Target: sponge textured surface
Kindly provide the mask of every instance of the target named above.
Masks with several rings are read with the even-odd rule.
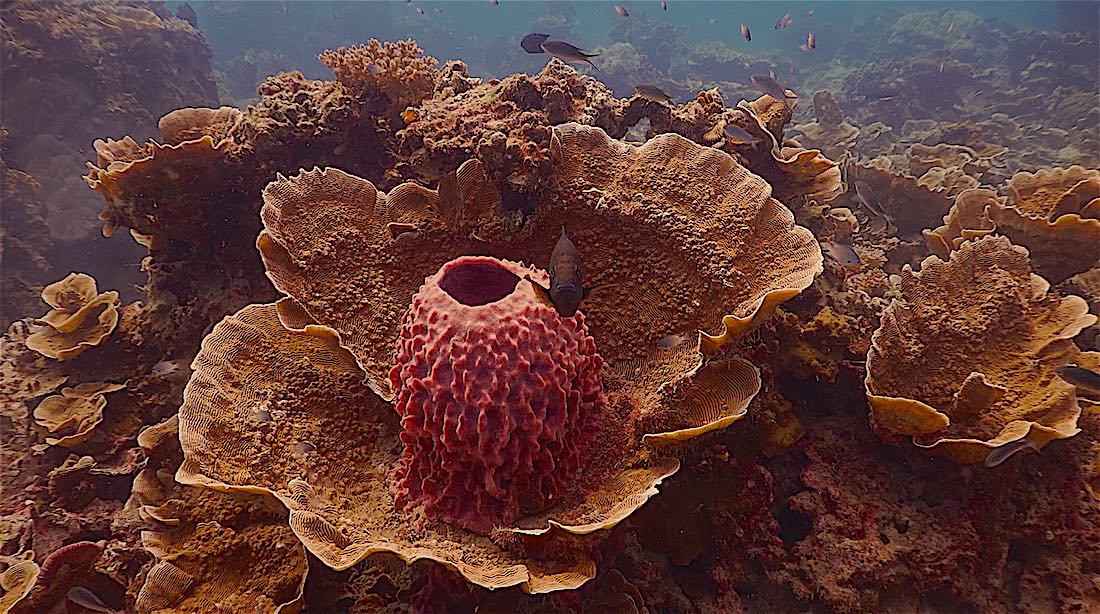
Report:
[[[591,432],[589,421],[597,417],[606,401],[600,383],[601,359],[580,313],[564,319],[539,299],[525,274],[545,285],[547,276],[516,263],[491,258],[466,256],[448,262],[420,288],[405,316],[390,379],[396,393],[395,407],[401,418],[403,455],[395,474],[397,508],[411,509],[421,506],[425,517],[454,523],[482,534],[555,504],[571,479],[576,475]]]

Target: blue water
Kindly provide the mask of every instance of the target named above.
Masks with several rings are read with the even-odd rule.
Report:
[[[518,42],[544,15],[572,15],[573,26],[556,31],[543,20],[541,28],[555,35],[568,35],[570,42],[589,50],[616,42],[624,27],[646,20],[683,27],[679,40],[685,45],[716,40],[735,50],[765,53],[774,50],[797,64],[824,62],[847,41],[880,41],[898,16],[913,11],[968,11],[983,19],[986,25],[1004,31],[1038,29],[1097,31],[1099,6],[1094,2],[721,2],[669,1],[665,12],[658,1],[620,2],[630,13],[629,18],[616,15],[613,2],[550,2],[502,0],[497,6],[486,0],[387,2],[192,2],[202,30],[214,48],[217,63],[251,51],[281,54],[285,64],[316,78],[329,76],[314,58],[321,50],[360,43],[372,37],[387,40],[412,37],[430,54],[441,60],[460,59],[468,63],[472,73],[491,76],[532,69],[533,63],[518,47]],[[798,49],[811,30],[817,30],[818,50],[811,58]],[[776,31],[773,24],[787,11],[793,19],[789,27]],[[739,23],[746,23],[752,31],[752,43],[741,40]]]

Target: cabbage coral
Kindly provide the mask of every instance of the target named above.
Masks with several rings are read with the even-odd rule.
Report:
[[[817,243],[770,194],[769,186],[721,152],[666,134],[639,148],[612,140],[600,129],[569,124],[554,128],[552,184],[540,207],[522,228],[503,210],[499,193],[477,161],[469,161],[431,190],[409,183],[382,194],[369,182],[331,168],[276,180],[264,190],[263,229],[257,242],[269,276],[285,297],[275,304],[249,306],[218,324],[202,344],[179,416],[184,459],[176,480],[222,490],[271,493],[290,509],[290,528],[321,561],[344,570],[376,551],[441,562],[476,584],[491,588],[518,585],[532,593],[577,587],[595,575],[593,541],[656,494],[658,485],[680,467],[668,445],[730,425],[743,417],[761,382],[756,368],[740,358],[720,357],[723,348],[809,284],[822,266]],[[534,285],[547,283],[545,270],[519,261],[544,262],[564,223],[568,225],[596,282],[612,280],[567,318],[539,299]],[[662,347],[657,340],[674,332],[700,331],[695,342]],[[648,256],[657,248],[668,257],[658,264]]]

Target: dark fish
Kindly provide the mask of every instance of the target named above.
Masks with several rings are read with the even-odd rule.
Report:
[[[724,128],[724,134],[731,143],[737,145],[755,145],[761,139],[753,135],[743,128],[734,124],[727,124]]]
[[[423,8],[417,7],[415,9],[418,14],[421,15],[425,15],[425,10],[424,12]]]
[[[752,39],[750,30],[744,23],[740,23],[740,29],[741,35],[745,41],[749,41],[753,40]]]
[[[561,317],[571,317],[575,314],[582,300],[588,296],[593,288],[585,288],[582,283],[582,264],[578,251],[567,235],[563,226],[561,235],[552,251],[548,268],[550,280],[550,288],[544,288],[528,276],[525,278],[530,282],[542,299],[552,305]]]
[[[629,13],[626,8],[621,5],[615,5],[614,10],[619,16],[624,17],[629,17]]]
[[[1100,395],[1100,373],[1075,365],[1066,365],[1057,368],[1057,373],[1062,379],[1078,388],[1094,395]]]
[[[667,335],[658,341],[657,346],[660,349],[670,349],[677,346],[687,340],[684,336],[674,335]]]
[[[82,586],[75,586],[68,591],[66,597],[72,602],[85,609],[106,614],[114,614],[115,611],[107,606],[100,598],[87,588]]]
[[[151,374],[158,376],[164,376],[169,375],[179,370],[181,366],[181,361],[178,360],[174,361],[165,360],[157,363],[151,368]]]
[[[856,267],[860,265],[861,261],[858,255],[850,245],[834,241],[822,242],[823,251],[840,264],[847,267]]]
[[[995,448],[988,454],[983,464],[988,468],[996,466],[1002,463],[1016,453],[1026,448],[1030,448],[1038,452],[1038,450],[1028,439],[1020,439],[1002,445]]]
[[[176,17],[189,23],[194,28],[198,27],[197,15],[192,6],[189,3],[185,2],[177,8],[175,15]]]
[[[634,89],[638,95],[648,100],[659,103],[667,103],[672,101],[672,97],[655,85],[649,84],[637,84]]]
[[[866,207],[875,214],[888,220],[891,219],[882,208],[879,200],[869,185],[861,181],[857,180],[854,182],[857,199]]]
[[[668,9],[668,5],[666,1],[662,0],[661,5],[662,10],[667,11]]]
[[[815,36],[813,32],[809,32],[806,44],[800,45],[800,49],[804,51],[812,51],[816,49],[816,40]]]
[[[293,447],[293,455],[303,455],[316,450],[316,446],[306,441],[298,441]]]
[[[439,7],[432,8],[435,13],[442,14],[444,11],[444,9]]]
[[[789,26],[791,22],[791,17],[789,12],[787,12],[777,21],[774,27],[776,30],[785,28]]]
[[[797,98],[797,95],[792,95],[786,94],[786,90],[771,76],[758,74],[753,74],[751,79],[759,91],[784,103],[786,107],[790,108],[786,98]]]
[[[717,25],[719,22],[720,21],[716,18],[713,18],[713,17],[709,19],[708,22],[709,23],[713,25]]]
[[[521,46],[528,54],[539,54],[544,52],[541,46],[544,41],[549,38],[548,34],[532,33],[525,36],[521,41]]]
[[[493,5],[499,5],[499,0],[487,0]]]
[[[541,47],[545,52],[553,57],[566,62],[586,62],[598,71],[600,69],[589,58],[596,57],[600,54],[588,54],[581,49],[563,41],[552,39],[546,39],[541,43]]]

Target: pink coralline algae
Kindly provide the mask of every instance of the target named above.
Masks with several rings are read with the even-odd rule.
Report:
[[[602,362],[581,313],[564,319],[540,299],[527,275],[544,284],[546,276],[515,263],[487,257],[462,257],[447,263],[422,285],[405,316],[390,379],[396,392],[395,407],[401,418],[404,452],[396,473],[396,506],[411,509],[422,504],[425,517],[441,518],[481,534],[557,502],[571,478],[577,474],[593,422],[606,404],[600,381]]]

